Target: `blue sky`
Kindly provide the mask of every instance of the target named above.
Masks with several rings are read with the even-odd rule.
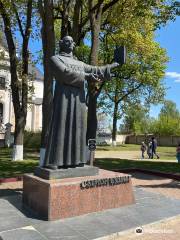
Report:
[[[174,101],[177,105],[177,107],[180,111],[180,96],[179,98],[180,92],[180,17],[178,17],[175,22],[169,22],[167,25],[156,32],[156,41],[160,42],[161,47],[165,48],[170,59],[168,63],[166,73],[166,77],[164,80],[165,83],[168,88],[166,96],[166,99]],[[160,109],[160,104],[159,106],[153,107],[151,108],[150,115],[156,118],[158,114]]]

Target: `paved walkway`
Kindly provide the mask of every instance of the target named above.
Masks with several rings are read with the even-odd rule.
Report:
[[[95,156],[97,158],[118,158],[122,159],[137,160],[142,161],[141,157],[140,156],[140,151],[96,151]],[[177,162],[177,160],[158,159],[158,162]],[[142,160],[144,161],[156,161],[156,158],[152,159],[145,158],[145,159]]]
[[[123,232],[121,234],[117,240],[158,240],[179,240],[180,238],[180,227],[179,229],[180,223],[180,216],[176,216],[178,217],[173,217],[165,220],[161,220],[161,221],[146,225],[136,228],[142,230],[142,231],[143,232],[138,234],[136,229],[131,230]]]
[[[156,193],[159,193],[167,197],[178,199],[180,200],[180,182],[172,179],[164,178],[153,175],[145,174],[137,172],[135,172],[130,175],[132,175],[132,179],[133,185],[134,186],[138,187],[144,190]]]
[[[52,222],[48,222],[36,219],[32,214],[21,210],[21,200],[22,182],[10,183],[5,183],[0,186],[0,236],[5,240],[40,240],[44,239],[55,240],[85,240],[89,239],[104,240],[113,240],[117,239],[126,240],[134,239],[141,240],[154,240],[158,239],[163,240],[176,240],[180,239],[180,230],[179,226],[180,222],[180,182],[151,175],[134,172],[132,175],[132,181],[134,188],[136,200],[136,204],[129,206],[86,215]],[[137,230],[142,230],[141,234],[136,233]],[[109,237],[103,237],[107,235]]]

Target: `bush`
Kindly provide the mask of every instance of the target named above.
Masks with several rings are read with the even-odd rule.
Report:
[[[42,132],[35,132],[25,131],[24,138],[24,147],[27,148],[32,148],[38,150],[40,149],[41,133]]]

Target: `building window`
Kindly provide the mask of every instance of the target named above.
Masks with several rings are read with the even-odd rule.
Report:
[[[3,90],[5,89],[5,78],[4,77],[0,77],[0,90],[4,89]]]

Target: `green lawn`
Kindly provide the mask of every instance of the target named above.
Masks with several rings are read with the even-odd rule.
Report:
[[[137,151],[141,148],[140,147],[139,145],[131,144],[124,144],[115,146],[107,145],[97,146],[97,150],[104,151]]]
[[[33,172],[35,168],[38,164],[38,159],[33,153],[33,157],[30,152],[29,154],[28,152],[24,154],[24,161],[11,161],[12,151],[12,149],[2,148],[0,148],[0,178],[8,178],[12,177],[19,176],[25,173],[29,173]]]
[[[110,145],[101,146],[97,146],[97,150],[104,151],[139,151],[140,149],[140,145],[132,144],[121,144],[123,145],[118,145],[114,147]],[[174,153],[176,151],[176,147],[166,147],[158,146],[157,148],[158,152],[163,152]]]
[[[7,178],[12,177],[19,176],[25,173],[29,173],[33,172],[35,168],[38,164],[38,153],[32,149],[25,149],[24,157],[24,161],[17,161],[15,162],[11,161],[12,149],[0,148],[0,178]],[[116,169],[133,168],[137,168],[153,170],[168,172],[180,173],[180,164],[177,163],[159,162],[157,160],[149,162],[147,161],[124,160],[116,159],[96,159],[95,164],[99,167],[106,169]],[[128,151],[139,150],[139,145],[123,145],[114,148],[110,147],[98,147],[98,150],[104,148],[104,151],[108,151],[114,149],[121,151],[122,149]],[[166,157],[174,155],[175,148],[169,147],[159,147],[158,149],[161,157],[163,153]]]
[[[130,144],[125,144],[121,145],[118,145],[114,147],[112,146],[97,146],[97,150],[100,151],[121,151],[139,151],[140,153],[140,145]],[[158,146],[157,151],[157,152],[160,156],[160,159],[171,160],[175,160],[176,158],[176,147],[166,147]]]
[[[101,168],[109,170],[116,169],[138,168],[141,169],[153,170],[171,173],[180,173],[180,164],[179,164],[175,162],[172,163],[168,162],[159,162],[155,161],[155,162],[140,161],[130,160],[112,159],[96,159],[95,161],[95,165]]]

